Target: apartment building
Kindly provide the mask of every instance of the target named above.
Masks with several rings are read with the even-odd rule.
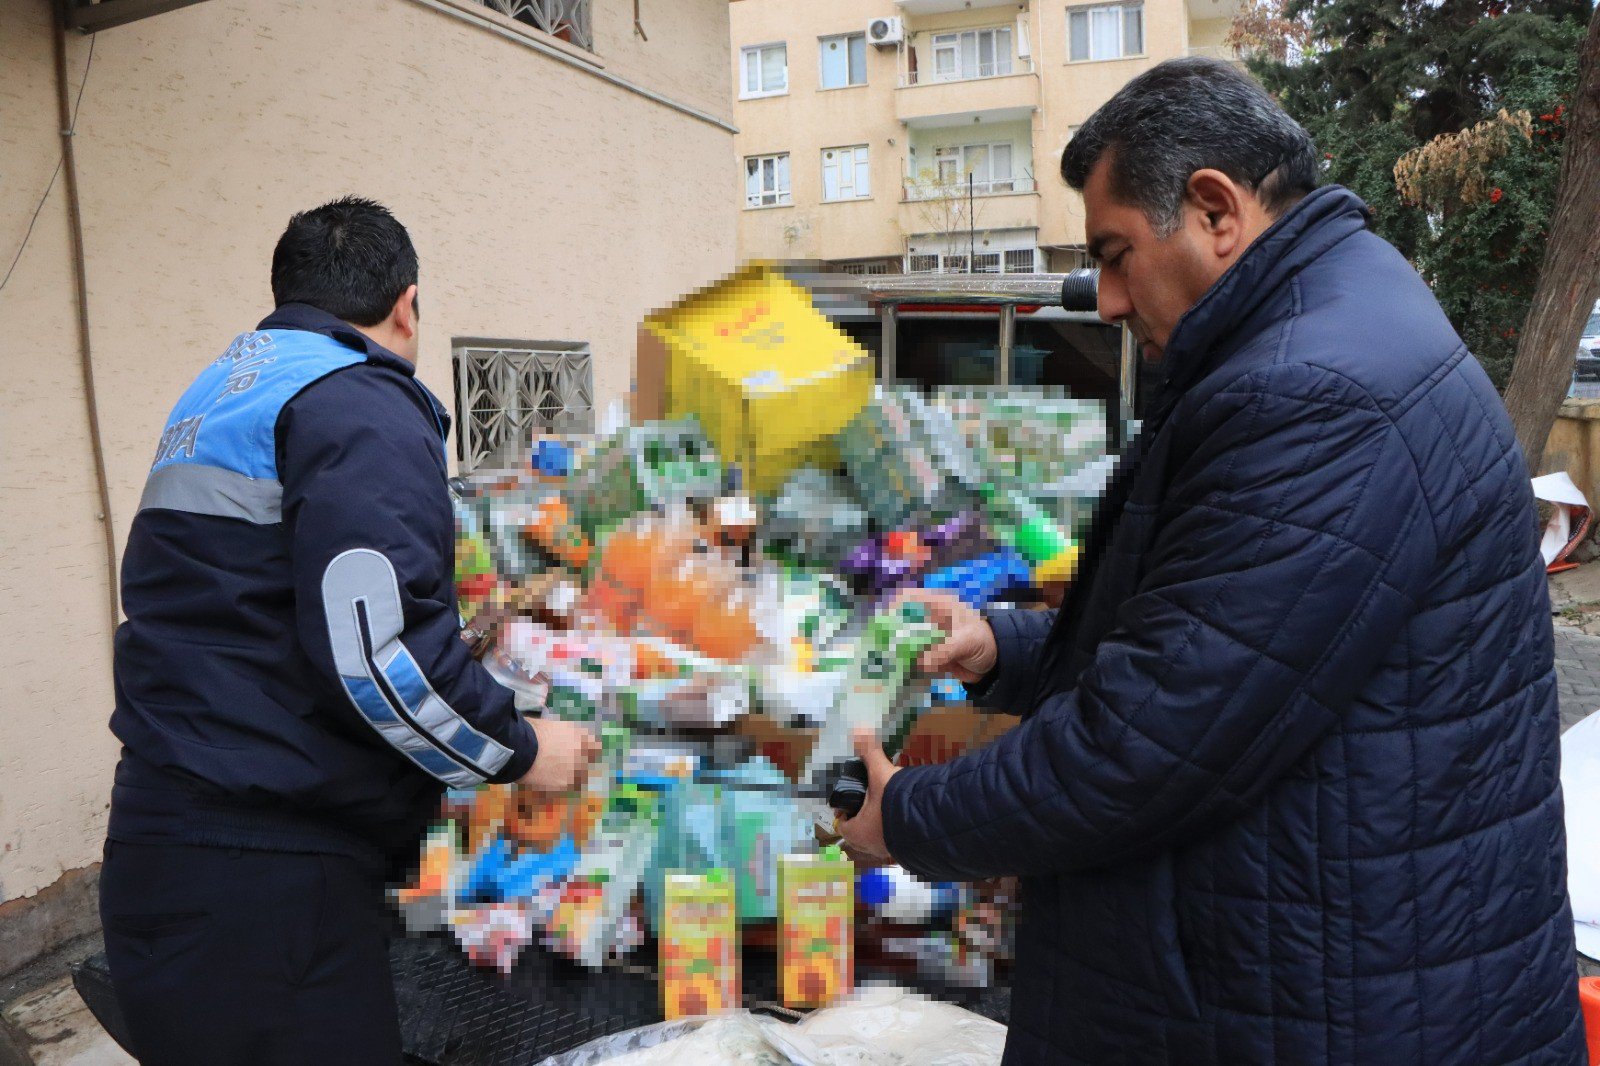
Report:
[[[0,625],[10,637],[0,657],[0,978],[78,920],[25,916],[90,897],[117,749],[106,725],[112,707],[111,640],[117,562],[167,410],[200,368],[271,309],[269,256],[291,213],[350,192],[380,199],[409,227],[421,259],[421,379],[456,411],[451,464],[464,471],[518,445],[533,428],[582,429],[629,388],[637,325],[649,312],[734,269],[737,203],[707,192],[709,177],[735,171],[727,0],[0,0],[0,361],[6,393],[0,443],[9,475],[0,496]]]
[[[1059,159],[1074,128],[1130,78],[1163,59],[1198,53],[1232,57],[1224,43],[1235,0],[735,0],[730,4],[740,215],[738,247],[742,258],[826,260],[854,273],[1064,271],[1084,264],[1082,203],[1059,178]]]

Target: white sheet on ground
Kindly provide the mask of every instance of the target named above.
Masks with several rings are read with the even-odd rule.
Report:
[[[1568,729],[1561,739],[1561,764],[1560,775],[1564,796],[1570,896],[1575,922],[1578,950],[1589,958],[1600,960],[1600,712],[1595,712]]]

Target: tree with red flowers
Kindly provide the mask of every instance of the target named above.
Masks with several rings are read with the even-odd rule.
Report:
[[[1347,185],[1370,205],[1376,230],[1408,257],[1429,282],[1455,327],[1500,387],[1507,381],[1539,278],[1577,79],[1579,44],[1592,10],[1592,0],[1451,0],[1447,3],[1397,4],[1391,0],[1247,0],[1233,27],[1233,43],[1251,55],[1248,66],[1315,138],[1324,155],[1324,180]]]

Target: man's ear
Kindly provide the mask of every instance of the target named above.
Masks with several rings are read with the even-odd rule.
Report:
[[[415,302],[419,287],[413,283],[401,293],[391,311],[391,318],[404,337],[411,337],[417,333],[418,325]]]
[[[1247,205],[1244,198],[1249,194],[1223,172],[1210,168],[1197,171],[1190,176],[1186,189],[1186,198],[1199,214],[1207,239],[1211,241],[1214,253],[1220,258],[1228,258],[1243,248],[1245,241]]]

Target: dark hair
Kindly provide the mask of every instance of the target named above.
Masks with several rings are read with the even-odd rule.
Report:
[[[1167,237],[1178,227],[1189,178],[1199,169],[1215,169],[1254,190],[1267,212],[1275,215],[1317,187],[1317,158],[1313,140],[1257,82],[1231,64],[1211,58],[1189,57],[1165,61],[1130,81],[1083,123],[1064,150],[1060,171],[1067,184],[1081,193],[1095,164],[1109,156],[1110,189],[1119,198],[1142,209],[1159,237]]]
[[[418,279],[418,258],[406,229],[383,205],[369,199],[348,196],[294,215],[275,247],[271,268],[271,283],[275,304],[306,303],[355,325],[368,326],[383,322],[402,293]]]

